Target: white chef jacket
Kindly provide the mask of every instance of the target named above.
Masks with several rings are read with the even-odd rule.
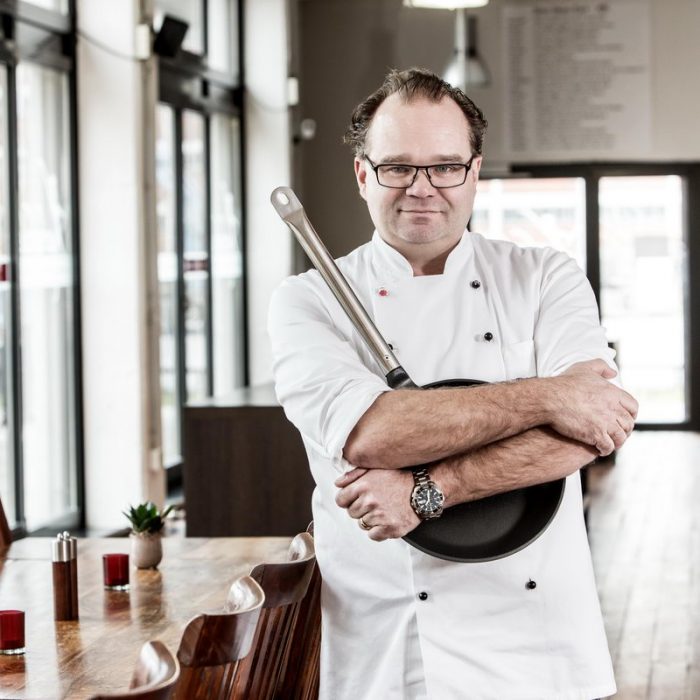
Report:
[[[506,558],[482,563],[455,563],[424,554],[400,539],[374,543],[335,501],[334,479],[352,466],[341,456],[347,437],[364,412],[387,387],[383,374],[316,270],[285,280],[273,295],[269,317],[277,395],[289,419],[301,432],[316,485],[313,497],[316,551],[323,580],[322,601],[321,697],[330,700],[379,700],[427,697],[436,700],[589,700],[613,694],[616,689],[598,600],[584,523],[579,473],[568,476],[561,508],[546,531],[528,547]],[[577,361],[602,358],[613,364],[590,285],[573,260],[554,249],[524,248],[467,232],[449,256],[442,275],[414,276],[409,262],[375,232],[372,240],[336,262],[412,379],[419,385],[447,378],[469,378],[495,382],[523,377],[556,375]]]

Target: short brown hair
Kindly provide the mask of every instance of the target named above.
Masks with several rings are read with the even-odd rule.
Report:
[[[466,117],[470,128],[470,144],[473,155],[481,155],[487,123],[483,113],[462,90],[451,85],[432,72],[424,69],[412,68],[404,71],[391,70],[385,78],[382,86],[360,103],[353,112],[351,123],[344,136],[344,142],[352,147],[356,157],[364,157],[367,134],[373,118],[380,105],[392,94],[400,93],[407,103],[418,96],[437,102],[447,97],[455,101]]]

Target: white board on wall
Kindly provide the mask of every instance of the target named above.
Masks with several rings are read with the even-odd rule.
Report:
[[[651,41],[650,0],[508,0],[503,7],[501,28],[504,64],[503,99],[505,122],[505,149],[508,160],[515,162],[551,160],[577,160],[638,158],[652,152]]]

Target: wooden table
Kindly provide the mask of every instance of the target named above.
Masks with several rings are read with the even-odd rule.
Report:
[[[54,622],[50,538],[27,538],[16,542],[0,556],[0,608],[20,609],[26,612],[26,655],[0,657],[0,698],[87,698],[99,692],[114,692],[127,689],[140,648],[144,642],[158,638],[176,653],[184,626],[194,615],[221,609],[232,581],[262,561],[284,561],[291,537],[242,538],[192,538],[170,537],[164,539],[164,556],[158,570],[131,570],[130,590],[126,592],[104,591],[102,580],[102,555],[109,552],[129,552],[130,540],[123,538],[82,539],[78,541],[78,565],[80,620],[68,622]]]

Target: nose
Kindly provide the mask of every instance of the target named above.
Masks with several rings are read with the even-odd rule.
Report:
[[[417,173],[413,183],[410,187],[406,188],[406,194],[413,196],[420,197],[430,196],[434,193],[435,189],[430,182],[427,174],[427,170],[423,168],[420,168]]]

